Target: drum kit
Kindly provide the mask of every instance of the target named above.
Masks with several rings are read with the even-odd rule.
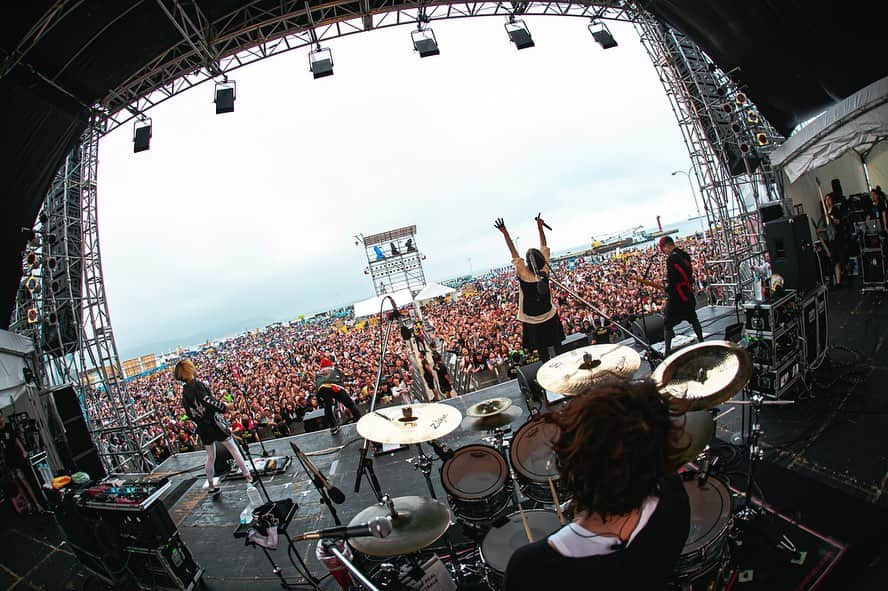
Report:
[[[412,404],[385,408],[364,415],[357,423],[358,434],[372,442],[415,446],[418,453],[410,462],[424,474],[430,496],[381,497],[381,501],[361,511],[350,522],[356,526],[378,517],[391,518],[392,534],[382,538],[356,538],[348,541],[354,549],[369,556],[385,558],[395,562],[407,556],[411,566],[419,564],[418,553],[443,537],[450,550],[452,573],[458,582],[464,572],[480,572],[490,589],[499,590],[510,557],[519,547],[552,534],[568,521],[571,493],[560,481],[558,461],[552,446],[560,434],[557,426],[533,415],[512,433],[510,425],[524,415],[508,398],[491,398],[467,407],[465,420],[457,408],[441,403]],[[689,412],[674,419],[684,438],[682,464],[704,457],[715,431],[714,407],[731,399],[748,382],[752,367],[746,350],[726,341],[702,342],[676,352],[657,367],[652,376],[664,394],[683,401]],[[684,473],[683,480],[691,505],[691,531],[675,571],[675,588],[691,589],[724,576],[729,553],[728,539],[734,525],[729,487],[706,471]],[[540,367],[536,379],[543,389],[566,396],[568,401],[590,386],[610,378],[630,379],[641,364],[636,351],[619,345],[595,345],[564,353]],[[463,564],[471,558],[459,558],[446,532],[453,523],[460,523],[465,533],[476,541],[479,551],[473,564]],[[438,441],[462,424],[465,429],[482,434],[482,443],[473,443],[445,453]],[[423,443],[430,443],[441,461],[440,480],[449,502],[438,501],[430,474],[434,459],[424,452]],[[385,579],[377,577],[378,588],[386,588]]]

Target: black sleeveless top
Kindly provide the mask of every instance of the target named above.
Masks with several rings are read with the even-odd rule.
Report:
[[[519,287],[521,294],[521,312],[528,316],[540,316],[549,312],[552,308],[551,296],[549,289],[545,290],[545,294],[540,294],[538,290],[538,282],[528,282],[518,277]]]

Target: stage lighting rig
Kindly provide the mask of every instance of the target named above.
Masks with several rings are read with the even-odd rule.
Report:
[[[333,75],[333,62],[332,53],[329,48],[324,48],[318,43],[315,49],[310,52],[309,59],[310,70],[314,79]]]
[[[236,97],[236,82],[232,80],[230,82],[225,76],[222,81],[216,82],[215,86],[214,99],[216,114],[230,113],[234,111],[234,104]]]
[[[417,29],[411,32],[411,36],[414,48],[421,58],[439,55],[440,52],[436,38],[432,29],[423,28],[420,22]]]
[[[133,152],[137,153],[148,150],[150,147],[150,142],[152,135],[152,119],[142,115],[134,124],[133,137]]]
[[[599,22],[592,20],[588,26],[588,29],[596,42],[604,49],[609,49],[617,46],[617,43],[609,29],[603,22]]]
[[[759,132],[755,134],[755,135],[758,146],[762,147],[767,146],[770,142],[768,135],[764,132]]]
[[[511,42],[513,42],[518,50],[534,47],[534,42],[527,26],[523,20],[516,20],[514,15],[510,15],[507,22],[505,24],[505,28]]]

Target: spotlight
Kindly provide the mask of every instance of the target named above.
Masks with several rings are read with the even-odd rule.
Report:
[[[34,252],[29,252],[26,257],[26,262],[29,267],[33,267],[37,265],[39,261],[38,253]]]
[[[739,123],[735,122],[731,124],[731,128],[734,133],[737,134],[741,133],[742,129],[742,127]]]
[[[235,81],[229,81],[226,77],[220,82],[216,82],[215,88],[214,99],[216,114],[230,113],[234,111],[234,104],[236,97],[236,85]]]
[[[758,146],[767,146],[770,142],[769,138],[767,134],[763,132],[759,132],[755,135]]]
[[[39,318],[38,311],[36,307],[32,307],[27,309],[26,317],[28,324],[33,324],[37,322]]]
[[[747,98],[745,94],[741,92],[738,92],[735,96],[735,102],[738,106],[742,106],[746,104],[747,100]]]
[[[505,28],[510,39],[515,45],[518,50],[533,47],[535,45],[529,30],[523,20],[515,20],[514,16],[510,16],[508,21],[505,24]]]
[[[609,49],[617,46],[618,45],[608,28],[604,23],[600,23],[593,20],[588,26],[588,29],[597,43],[604,49]]]
[[[747,112],[747,122],[751,124],[756,124],[760,123],[760,119],[757,111],[751,110]]]
[[[137,153],[148,150],[150,147],[150,142],[152,135],[152,122],[150,118],[143,118],[135,122],[133,134],[133,152]]]
[[[55,270],[57,266],[57,260],[54,258],[51,258],[47,259],[46,264],[47,268],[51,271]]]
[[[440,53],[436,38],[432,29],[424,29],[420,28],[411,32],[411,36],[414,48],[421,58],[439,55]]]
[[[748,144],[742,142],[739,144],[739,148],[740,152],[744,154],[748,154],[750,150],[750,148]]]
[[[310,52],[309,59],[310,69],[314,79],[333,75],[333,64],[332,53],[329,48],[322,48],[319,43],[315,49]]]
[[[731,103],[727,102],[722,104],[722,110],[727,113],[729,113],[733,112],[733,106]]]
[[[26,289],[30,292],[36,292],[39,288],[39,282],[35,276],[31,276],[26,280],[25,285]]]

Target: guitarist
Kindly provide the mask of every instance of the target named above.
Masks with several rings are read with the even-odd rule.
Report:
[[[667,300],[664,312],[664,344],[666,357],[671,353],[671,342],[675,335],[674,327],[683,321],[689,322],[693,328],[699,343],[703,341],[702,328],[696,313],[696,302],[693,284],[693,269],[690,255],[682,249],[676,247],[673,238],[664,235],[658,242],[658,249],[667,257],[666,266],[666,284],[632,276],[635,280],[665,291]]]
[[[225,403],[215,399],[207,386],[203,383],[195,379],[196,371],[194,364],[190,360],[186,359],[177,363],[174,370],[174,378],[184,383],[182,393],[182,404],[186,414],[196,425],[198,434],[206,451],[206,475],[208,483],[208,495],[216,495],[221,489],[214,485],[214,466],[216,457],[215,442],[219,441],[228,451],[237,464],[248,483],[252,483],[252,477],[240,452],[232,437],[230,429],[222,414],[226,409]]]

